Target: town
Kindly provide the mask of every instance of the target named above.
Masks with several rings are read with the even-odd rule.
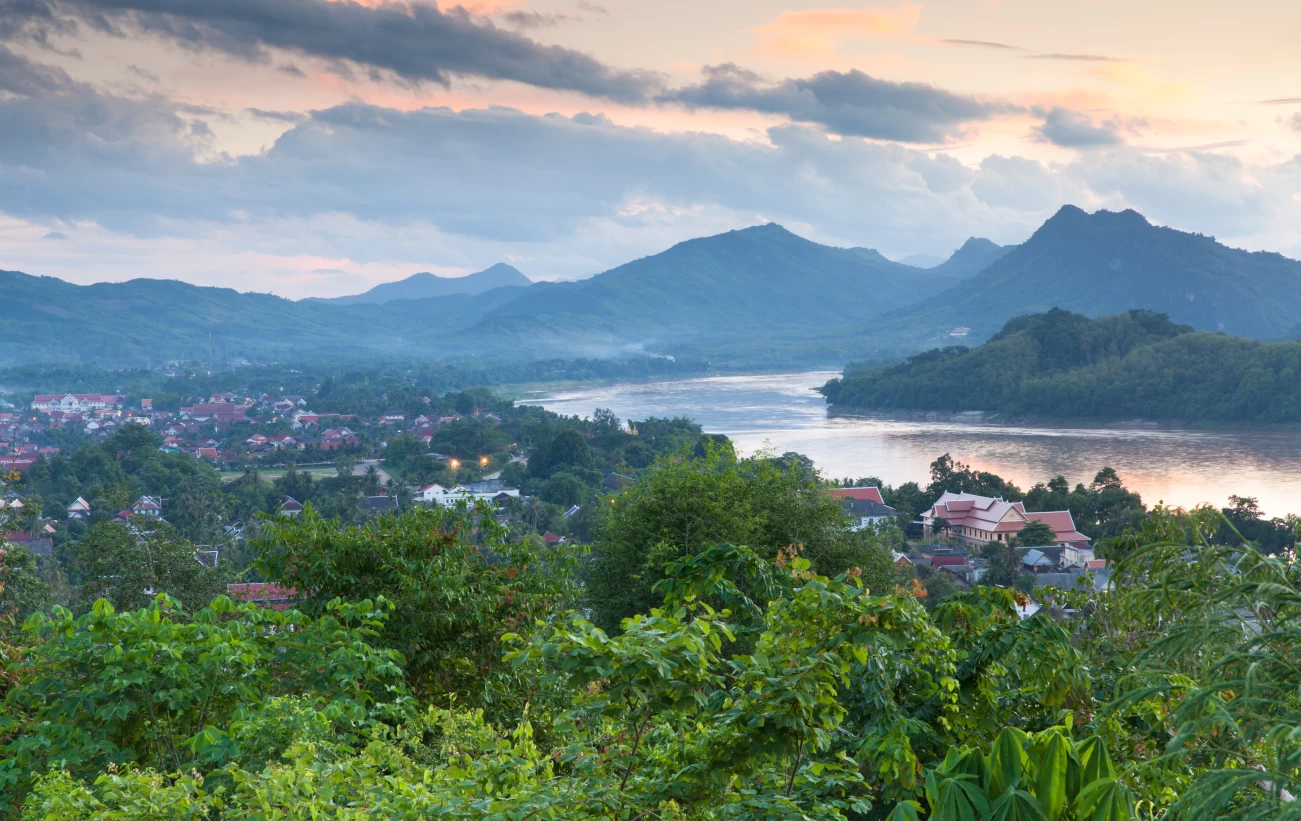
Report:
[[[234,573],[227,583],[233,596],[283,597],[283,592],[246,578],[244,543],[259,530],[259,517],[298,517],[308,504],[349,524],[419,506],[485,505],[518,539],[531,535],[546,545],[592,536],[590,515],[650,470],[654,457],[702,436],[699,430],[683,420],[668,424],[679,436],[639,437],[666,422],[651,420],[622,427],[602,412],[595,421],[550,420],[570,429],[570,447],[596,455],[564,457],[549,471],[530,470],[530,451],[552,451],[564,432],[540,435],[520,422],[545,418],[536,408],[517,407],[486,394],[419,398],[417,407],[369,413],[317,410],[315,396],[222,390],[165,409],[149,397],[93,393],[36,394],[26,410],[0,412],[0,469],[5,477],[0,510],[14,524],[6,539],[47,560],[104,521],[149,521],[171,526],[194,543],[195,561]],[[919,577],[937,602],[944,592],[987,582],[1014,583],[1027,594],[1021,614],[1031,615],[1043,605],[1036,589],[1108,589],[1108,562],[1094,555],[1091,538],[1078,530],[1069,510],[1029,510],[1023,502],[944,489],[926,504],[900,510],[887,504],[880,486],[828,488],[851,532],[887,533],[899,582]],[[136,476],[107,468],[103,477],[75,464],[83,447],[101,455],[105,443],[112,446],[111,461],[134,468]],[[603,442],[613,435],[632,442],[602,459]],[[142,441],[158,458],[131,450]]]

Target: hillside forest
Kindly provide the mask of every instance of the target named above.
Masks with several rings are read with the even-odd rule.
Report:
[[[901,363],[879,367],[850,365],[842,378],[830,380],[821,391],[837,410],[986,412],[1006,418],[1078,419],[1104,421],[1138,419],[1200,423],[1294,424],[1301,421],[1301,342],[1260,342],[1173,324],[1166,315],[1140,310],[1092,319],[1060,309],[1012,319],[983,346],[950,346],[916,354]]]

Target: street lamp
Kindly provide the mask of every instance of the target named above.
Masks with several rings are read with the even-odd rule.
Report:
[[[459,470],[460,464],[458,459],[453,458],[449,461],[449,465],[453,471]]]
[[[489,457],[485,456],[480,456],[479,462],[481,467],[487,467],[489,463]]]

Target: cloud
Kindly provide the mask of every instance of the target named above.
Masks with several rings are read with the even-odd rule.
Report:
[[[606,7],[588,0],[578,0],[577,7],[579,10],[602,15],[609,15],[610,11]]]
[[[219,52],[251,62],[270,62],[272,50],[282,50],[346,66],[350,64],[411,83],[448,84],[453,76],[465,76],[514,81],[544,88],[567,90],[627,102],[641,101],[663,84],[660,76],[651,72],[617,70],[581,52],[557,46],[544,45],[456,6],[444,11],[432,2],[385,2],[374,5],[323,0],[226,0],[219,2],[137,0],[0,0],[9,6],[9,23],[0,23],[9,36],[47,37],[54,32],[68,32],[79,26],[121,36],[157,35],[189,48]]]
[[[1100,55],[1086,54],[1054,53],[1026,55],[1025,59],[1069,61],[1094,62],[1125,62],[1119,58]]]
[[[1301,97],[1295,98],[1280,98],[1256,101],[1258,104],[1271,106],[1278,105],[1292,105],[1301,104]]]
[[[517,29],[522,30],[544,28],[558,26],[560,23],[575,19],[567,15],[523,10],[512,10],[501,15],[502,20]]]
[[[28,96],[65,90],[72,87],[74,83],[67,73],[58,68],[36,63],[0,45],[0,91],[5,91],[17,95]]]
[[[1297,113],[1292,115],[1292,116],[1288,122],[1292,130],[1301,133],[1301,113]]]
[[[257,118],[281,122],[292,123],[296,123],[301,122],[306,119],[308,115],[300,112],[288,111],[274,111],[255,108],[248,108],[247,112]]]
[[[127,66],[128,71],[146,81],[152,83],[157,84],[162,81],[156,74],[136,65],[132,64]]]
[[[0,99],[0,213],[7,267],[79,279],[171,276],[299,296],[328,290],[319,267],[390,279],[438,266],[476,271],[500,259],[529,259],[529,273],[570,277],[591,274],[687,238],[772,220],[821,242],[877,247],[885,252],[943,254],[973,234],[1004,243],[1021,241],[1065,201],[1115,209],[1135,207],[1158,223],[1239,238],[1239,244],[1298,253],[1301,221],[1301,159],[1279,165],[1252,165],[1204,151],[1149,155],[1116,143],[1053,165],[1016,157],[992,157],[973,168],[942,152],[858,139],[833,139],[821,125],[784,124],[767,130],[765,140],[739,140],[708,133],[669,133],[617,125],[600,113],[537,116],[506,108],[398,110],[359,102],[312,111],[263,150],[239,156],[215,155],[194,126],[208,115],[156,94],[128,97],[57,79],[49,91],[38,67],[23,62],[26,94]],[[42,241],[51,231],[72,234],[76,242]]]
[[[1118,123],[1114,120],[1095,125],[1087,115],[1056,106],[1045,113],[1043,124],[1035,129],[1036,140],[1067,148],[1092,148],[1116,146],[1124,142]]]
[[[908,2],[894,8],[826,8],[795,11],[782,11],[773,22],[755,28],[754,32],[761,36],[757,49],[762,53],[785,58],[824,57],[835,52],[842,41],[855,38],[908,38],[920,18],[922,7]]]
[[[770,83],[754,73],[731,63],[704,68],[704,83],[664,93],[659,100],[679,103],[693,108],[736,109],[783,115],[794,121],[818,124],[837,134],[914,143],[941,143],[964,132],[968,124],[1018,110],[1014,105],[951,93],[927,84],[877,79],[857,70],[847,72],[825,71],[806,78]]]
[[[68,240],[69,236],[64,233],[56,231],[52,231],[44,235],[43,239],[59,241]]]
[[[978,40],[962,39],[943,39],[939,42],[950,45],[975,47],[998,50],[1025,51],[1023,48],[999,42]]]

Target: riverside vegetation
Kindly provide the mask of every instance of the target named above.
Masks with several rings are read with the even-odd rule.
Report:
[[[1301,342],[1268,343],[1208,332],[1195,332],[1192,327],[1172,323],[1166,315],[1140,310],[1094,319],[1057,308],[1044,313],[1014,318],[980,347],[950,346],[911,356],[901,364],[875,368],[850,365],[843,378],[831,380],[821,389],[828,402],[841,409],[954,411],[984,411],[1004,416],[1104,420],[1139,418],[1199,423],[1296,424],[1301,420]]]
[[[0,645],[0,814],[21,819],[266,819],[459,818],[510,821],[530,819],[927,819],[948,820],[1291,819],[1301,785],[1300,569],[1289,551],[1271,556],[1237,534],[1220,511],[1146,511],[1105,544],[1115,588],[1104,594],[1055,593],[1040,614],[1022,620],[1015,591],[986,585],[935,601],[921,582],[898,583],[890,552],[901,537],[893,528],[855,533],[797,457],[737,459],[724,444],[704,442],[657,461],[636,485],[602,503],[589,548],[512,538],[484,509],[414,509],[349,527],[308,510],[296,519],[266,520],[256,543],[255,565],[264,576],[296,591],[292,610],[261,609],[158,578],[153,600],[48,608],[28,557],[9,549],[0,576],[6,619]],[[995,481],[943,458],[933,469],[938,482]]]

